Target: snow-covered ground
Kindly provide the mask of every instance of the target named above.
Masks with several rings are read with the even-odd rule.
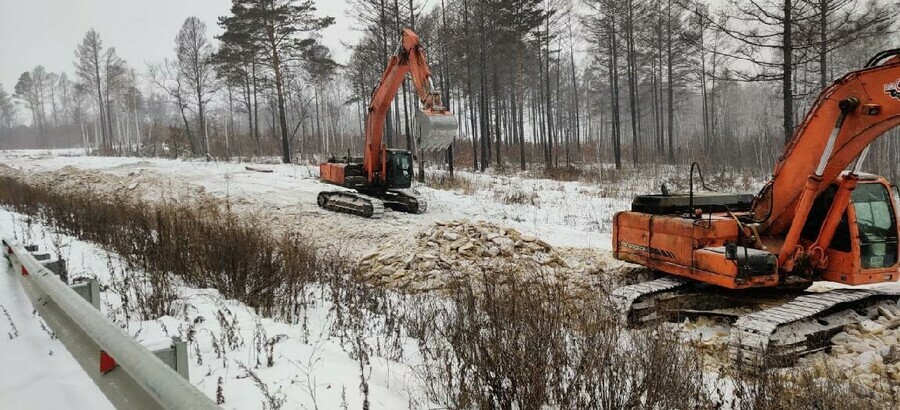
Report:
[[[428,200],[428,212],[419,216],[388,211],[383,219],[362,223],[359,217],[333,213],[317,208],[316,199],[317,192],[335,188],[319,181],[317,166],[273,164],[257,166],[274,171],[263,173],[246,170],[246,164],[173,160],[153,158],[105,157],[76,155],[77,151],[56,152],[24,150],[0,152],[0,163],[31,174],[51,171],[56,175],[45,175],[44,180],[69,186],[74,181],[91,184],[91,189],[141,193],[146,199],[181,198],[187,195],[206,195],[231,202],[235,209],[265,214],[265,218],[285,227],[295,227],[314,235],[318,233],[328,236],[320,243],[334,243],[344,249],[360,254],[395,235],[404,235],[439,220],[484,220],[498,223],[541,238],[554,246],[609,249],[611,238],[610,218],[616,211],[629,208],[632,190],[621,197],[611,197],[606,194],[608,187],[572,182],[459,172],[457,176],[471,180],[474,189],[470,192],[433,189],[423,186],[416,187]],[[503,198],[507,195],[527,195],[528,203],[510,203]],[[643,183],[634,190],[648,193],[654,184]]]
[[[0,233],[57,253],[67,260],[70,278],[86,276],[98,278],[101,284],[103,312],[141,342],[149,345],[174,335],[187,339],[187,332],[193,332],[194,341],[189,343],[190,381],[215,401],[221,384],[224,408],[249,409],[270,407],[263,385],[273,400],[282,401],[283,408],[362,408],[364,395],[360,391],[360,364],[331,332],[332,317],[325,297],[318,298],[319,302],[307,307],[305,325],[280,322],[262,317],[240,302],[223,298],[216,290],[178,287],[182,308],[177,316],[164,316],[156,320],[140,321],[132,311],[126,318],[121,299],[110,287],[121,264],[116,256],[91,243],[57,233],[38,224],[24,222],[25,216],[0,210]],[[109,403],[61,344],[42,329],[40,318],[34,315],[30,303],[13,276],[8,274],[4,262],[0,260],[0,304],[9,314],[9,320],[0,308],[0,330],[9,336],[0,337],[0,408],[18,409],[59,408],[97,409],[110,408]],[[361,370],[368,380],[370,409],[409,408],[412,402],[428,408],[410,365],[416,363],[414,346],[401,363],[371,354]],[[268,366],[264,345],[273,339],[273,366]],[[372,340],[367,343],[386,345],[384,341]]]
[[[467,181],[467,188],[447,190],[416,186],[429,202],[428,212],[419,216],[388,211],[382,220],[372,220],[321,210],[316,204],[317,192],[335,187],[321,183],[315,166],[271,164],[253,166],[273,170],[267,174],[246,169],[247,164],[157,159],[85,156],[77,151],[0,151],[0,173],[21,177],[32,183],[54,188],[91,190],[98,195],[144,201],[216,201],[278,228],[304,233],[318,244],[328,244],[360,256],[383,244],[402,243],[438,221],[457,220],[486,221],[527,233],[556,247],[595,252],[609,260],[612,214],[629,206],[632,194],[652,191],[657,182],[646,182],[637,176],[608,185],[461,172],[457,176]],[[237,301],[224,299],[215,289],[178,288],[184,307],[179,315],[144,321],[124,317],[119,296],[108,290],[103,295],[103,310],[141,341],[152,341],[193,331],[196,340],[191,345],[191,381],[213,399],[221,388],[226,407],[243,408],[260,407],[266,397],[253,378],[258,377],[274,397],[284,399],[286,408],[336,408],[345,403],[352,408],[361,406],[360,363],[330,333],[329,305],[324,301],[308,308],[306,327],[265,319]],[[413,370],[417,364],[414,342],[408,339],[402,363],[375,356],[361,369],[368,378],[371,408],[429,407]],[[71,275],[96,276],[106,286],[115,280],[109,266],[120,266],[115,257],[97,246],[35,227],[28,241],[46,245],[62,243],[59,253],[69,261]],[[257,347],[259,339],[276,339],[274,367],[267,367]],[[1,223],[12,225],[13,214],[0,212]],[[370,340],[371,345],[386,344],[381,340]],[[610,195],[611,188],[621,195]],[[229,326],[237,330],[230,336]]]

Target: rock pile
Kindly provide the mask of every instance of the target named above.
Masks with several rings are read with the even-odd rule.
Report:
[[[876,391],[886,392],[900,398],[900,306],[892,302],[885,302],[878,308],[880,316],[874,320],[865,320],[858,324],[849,327],[832,338],[833,345],[829,354],[819,353],[808,358],[824,373],[826,371],[825,364],[829,362],[842,371],[847,377]]]
[[[477,280],[491,274],[503,282],[513,274],[527,283],[538,281],[560,283],[575,290],[589,291],[594,285],[601,267],[578,257],[567,257],[549,244],[534,236],[486,222],[456,221],[439,221],[417,233],[412,239],[386,244],[363,256],[360,262],[361,269],[371,282],[409,291],[428,291],[445,289],[460,281]]]

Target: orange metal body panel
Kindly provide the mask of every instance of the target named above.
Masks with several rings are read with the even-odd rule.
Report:
[[[613,249],[615,258],[638,264],[670,274],[700,281],[731,289],[758,287],[770,287],[779,285],[779,271],[769,275],[741,277],[734,261],[726,260],[724,254],[710,249],[738,239],[738,224],[733,218],[722,213],[714,213],[697,220],[677,215],[655,215],[637,212],[626,211],[617,213],[613,220]],[[888,268],[862,269],[861,259],[860,236],[855,208],[852,203],[845,206],[848,227],[850,231],[850,252],[844,252],[830,248],[826,250],[827,259],[823,269],[813,269],[814,279],[831,281],[851,285],[859,285],[900,280],[900,261]],[[782,237],[761,237],[762,247],[778,255],[786,240]],[[878,177],[875,182],[889,188],[889,183],[883,178]],[[844,213],[829,213],[829,217],[842,218]],[[800,247],[811,247],[810,241],[800,241]],[[895,220],[900,221],[900,211],[894,207]],[[828,221],[822,224],[836,226],[839,221]],[[835,183],[839,185],[842,181],[838,179]],[[783,266],[779,265],[778,269],[783,270]]]
[[[320,179],[326,182],[338,185],[344,185],[345,179],[345,170],[346,164],[342,163],[320,163]]]
[[[855,208],[851,205],[847,209],[851,240],[851,252],[842,252],[832,249],[828,249],[828,265],[821,273],[821,279],[851,285],[858,285],[897,281],[900,277],[900,260],[891,267],[872,269],[863,269],[861,262],[860,234],[857,222],[857,216]],[[890,184],[883,178],[878,177],[878,182],[888,188]],[[900,220],[900,212],[894,207],[895,221]]]
[[[775,286],[778,281],[777,274],[744,278],[739,277],[736,264],[732,261],[725,260],[724,255],[703,248],[723,246],[726,242],[737,240],[738,228],[736,221],[723,213],[714,213],[701,219],[692,219],[674,215],[654,215],[627,211],[617,213],[614,218],[613,235],[613,244],[614,256],[618,259],[635,263],[668,273],[732,289],[769,286]]]

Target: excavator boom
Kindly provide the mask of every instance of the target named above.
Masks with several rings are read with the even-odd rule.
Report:
[[[836,81],[822,92],[778,160],[771,180],[759,194],[753,208],[753,217],[763,221],[760,232],[764,235],[783,235],[794,222],[794,213],[808,177],[816,173],[828,144],[828,139],[838,118],[842,114],[839,102],[852,97],[859,100],[858,108],[846,118],[833,144],[833,150],[825,159],[823,168],[819,173],[823,181],[832,181],[877,138],[900,123],[900,49],[884,52],[888,59],[880,64],[849,73]],[[816,196],[828,188],[826,183],[817,189]],[[881,61],[873,60],[869,64],[876,64]]]

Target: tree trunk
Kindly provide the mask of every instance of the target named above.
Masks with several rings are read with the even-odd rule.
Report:
[[[666,53],[667,63],[667,117],[668,125],[667,129],[668,143],[668,158],[670,163],[674,163],[674,79],[673,60],[674,60],[672,48],[673,43],[672,32],[672,0],[669,0],[667,4],[667,21],[666,25],[667,31],[666,37],[667,37]]]
[[[793,115],[792,78],[793,74],[792,65],[792,54],[793,50],[792,43],[792,0],[784,0],[784,35],[782,48],[783,56],[783,70],[782,83],[783,91],[782,95],[783,101],[783,121],[784,143],[787,144],[793,136]]]
[[[626,7],[628,8],[626,16],[627,20],[626,33],[626,46],[628,54],[627,63],[628,68],[627,70],[629,90],[629,112],[631,121],[632,143],[632,162],[635,166],[638,162],[638,152],[639,148],[638,139],[638,128],[636,84],[636,69],[634,40],[633,7],[634,9],[633,0],[628,0]]]
[[[609,34],[610,38],[609,43],[611,59],[609,63],[609,79],[611,96],[613,152],[614,156],[615,166],[617,170],[622,168],[621,154],[619,101],[618,78],[617,68],[618,64],[617,46],[615,32],[615,20],[610,20]]]
[[[827,20],[828,0],[819,0],[819,33],[820,37],[819,58],[820,89],[824,89],[828,85],[827,64],[828,40],[828,24]]]
[[[278,122],[281,129],[282,163],[291,163],[291,149],[288,133],[285,106],[284,89],[284,81],[281,64],[281,60],[274,35],[274,29],[270,28],[268,31],[269,39],[269,45],[271,48],[271,60],[274,77],[277,103],[278,117]]]

